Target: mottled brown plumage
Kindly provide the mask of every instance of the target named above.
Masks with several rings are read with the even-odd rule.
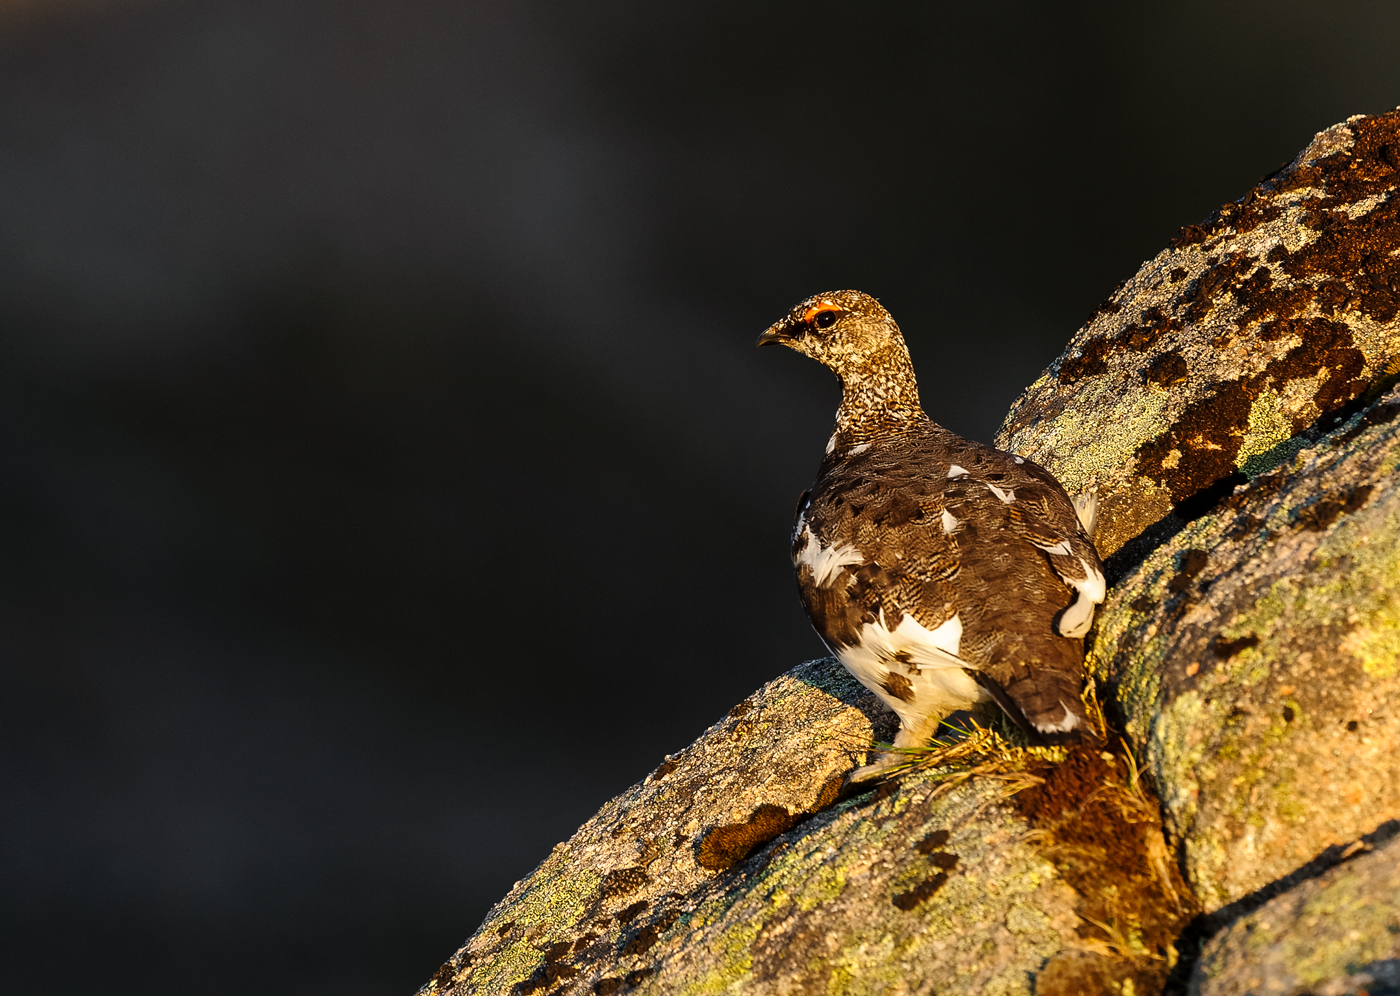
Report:
[[[839,291],[808,298],[760,337],[759,344],[778,341],[823,363],[839,376],[844,389],[835,429],[815,485],[800,501],[792,551],[802,600],[818,633],[849,669],[901,717],[897,747],[920,743],[951,710],[994,699],[1018,723],[1046,741],[1070,739],[1082,730],[1082,638],[1104,593],[1103,571],[1089,535],[1092,512],[1081,514],[1049,472],[1027,460],[962,438],[929,420],[923,411],[907,349],[893,318],[872,298],[857,291]],[[869,777],[889,765],[889,758],[857,774]]]

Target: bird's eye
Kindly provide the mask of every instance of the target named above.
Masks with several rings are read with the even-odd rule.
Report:
[[[814,317],[813,322],[816,327],[822,329],[826,329],[834,325],[837,319],[836,311],[832,310],[825,310],[820,312]]]

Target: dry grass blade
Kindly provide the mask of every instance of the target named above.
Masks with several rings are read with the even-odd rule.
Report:
[[[1079,912],[1080,918],[1102,930],[1107,937],[1107,942],[1099,942],[1120,955],[1132,958],[1148,958],[1156,960],[1167,960],[1164,956],[1148,949],[1143,943],[1140,937],[1124,932],[1118,925],[1116,919],[1110,919],[1107,923]]]
[[[886,778],[899,778],[919,772],[935,772],[938,785],[934,793],[941,795],[976,777],[1004,782],[1004,791],[998,795],[1006,798],[1045,781],[1029,769],[1044,770],[1045,763],[1061,763],[1069,755],[1065,747],[1032,745],[1027,742],[1024,733],[1000,712],[993,713],[985,726],[975,715],[961,714],[960,719],[942,723],[938,734],[925,746],[899,748],[887,743],[875,743],[876,750],[904,757],[901,763],[889,769]],[[1104,786],[1116,796],[1127,796],[1117,804],[1135,814],[1156,812],[1141,785],[1137,761],[1128,750],[1128,785]],[[1087,678],[1082,697],[1092,736],[1105,743],[1108,739],[1108,726],[1092,676]]]
[[[1085,708],[1085,712],[1091,726],[1098,739],[1102,741],[1108,741],[1108,726],[1106,716],[1097,696],[1097,687],[1095,679],[1091,675],[1087,675],[1084,688],[1081,694],[1081,700]]]
[[[1014,728],[998,729],[996,723],[984,726],[975,718],[969,717],[961,721],[943,724],[944,736],[934,738],[927,746],[907,748],[881,747],[891,752],[904,755],[904,762],[890,770],[889,777],[902,777],[916,772],[935,771],[939,784],[933,793],[940,796],[975,777],[1004,782],[1002,797],[1009,797],[1034,785],[1043,784],[1043,779],[1027,770],[1032,761],[1055,761],[1063,759],[1064,751],[1060,748],[1027,746]]]

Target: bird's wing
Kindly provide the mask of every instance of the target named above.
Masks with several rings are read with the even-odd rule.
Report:
[[[970,444],[954,457],[945,494],[949,516],[976,526],[977,539],[969,535],[961,545],[964,561],[976,572],[989,578],[1002,576],[1008,566],[1027,564],[1023,543],[1038,550],[1063,585],[1075,594],[1054,624],[1057,633],[1068,638],[1084,637],[1092,623],[1095,607],[1105,599],[1106,583],[1100,560],[1073,501],[1049,472],[1029,460]],[[1005,565],[997,560],[1010,558]]]
[[[967,443],[949,466],[945,498],[948,515],[956,522],[961,567],[960,582],[966,629],[964,653],[1016,706],[1034,728],[1047,738],[1067,734],[1083,722],[1081,637],[1089,630],[1095,606],[1104,599],[1105,583],[1100,561],[1067,494],[1047,471],[1027,460]]]
[[[819,634],[845,659],[855,647],[875,665],[964,666],[979,673],[979,682],[1020,722],[1022,718],[1046,736],[1067,733],[1082,721],[1082,647],[1072,637],[1088,630],[1094,606],[1103,596],[1103,569],[1067,495],[1047,472],[1032,463],[948,435],[956,442],[937,437],[890,441],[853,456],[832,455],[799,515],[792,549],[804,602]]]
[[[930,481],[906,446],[886,445],[847,458],[828,461],[799,516],[793,539],[793,558],[805,604],[819,632],[834,649],[857,642],[862,629],[876,624],[894,633],[908,615],[922,631],[950,633],[945,627],[957,614],[958,549],[942,525],[943,500],[940,482]],[[955,659],[958,653],[956,640],[942,641],[941,651]]]

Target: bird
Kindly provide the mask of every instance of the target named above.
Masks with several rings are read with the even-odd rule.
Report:
[[[841,382],[842,398],[816,481],[799,499],[791,549],[801,600],[814,629],[840,662],[898,716],[900,727],[890,750],[848,776],[848,785],[876,778],[906,759],[907,749],[925,744],[950,712],[996,703],[1033,743],[1062,744],[1080,740],[1089,729],[1083,699],[1083,640],[1106,593],[1105,573],[1092,539],[1097,509],[1093,493],[1073,500],[1050,472],[1027,458],[963,438],[931,420],[922,407],[909,350],[894,319],[874,297],[852,289],[808,297],[760,335],[756,345],[782,344],[827,366]]]

